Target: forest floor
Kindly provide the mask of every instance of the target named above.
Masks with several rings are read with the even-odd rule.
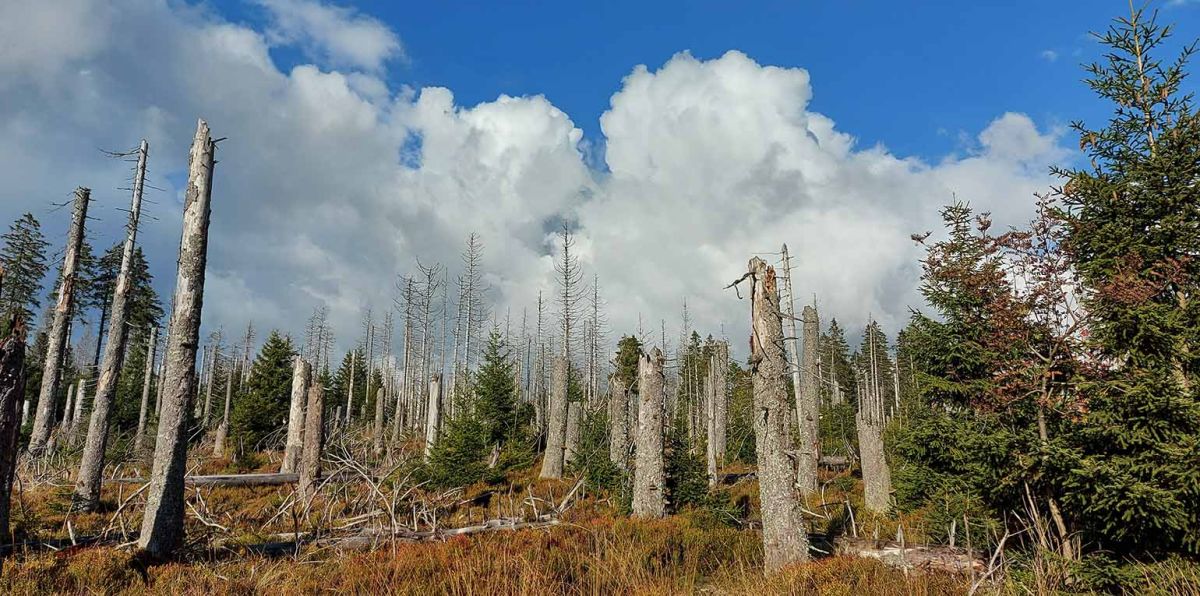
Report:
[[[337,592],[381,594],[880,594],[966,594],[975,578],[966,574],[890,567],[873,558],[815,553],[816,559],[769,576],[763,575],[761,535],[757,532],[757,482],[735,469],[720,492],[733,507],[691,509],[661,520],[630,520],[606,493],[594,494],[574,479],[538,481],[536,467],[508,474],[503,482],[444,491],[428,490],[396,468],[384,482],[358,472],[348,460],[308,509],[295,506],[294,486],[188,487],[187,546],[174,562],[153,563],[140,559],[131,547],[141,520],[141,484],[106,482],[101,512],[70,512],[71,483],[49,471],[25,471],[32,478],[14,494],[14,532],[25,543],[0,562],[0,592],[15,594],[55,593],[274,594]],[[806,505],[826,518],[818,531],[846,524],[848,508],[861,505],[860,486],[848,472],[825,474],[826,492]],[[922,530],[897,517],[874,517],[859,511],[853,529],[867,538],[894,537],[900,527],[912,542],[922,539]],[[194,464],[191,474],[275,471],[279,463],[264,458],[253,467],[224,460],[210,459]],[[982,593],[1026,592],[1002,581],[981,583]],[[132,467],[120,472],[127,478],[145,472]],[[470,534],[446,535],[465,528]]]

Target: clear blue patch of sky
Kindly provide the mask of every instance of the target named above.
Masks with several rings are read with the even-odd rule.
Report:
[[[1119,0],[971,2],[953,1],[903,2],[876,0],[765,2],[642,2],[607,0],[603,2],[357,2],[357,9],[386,23],[402,38],[407,59],[390,63],[386,77],[392,88],[442,86],[452,89],[459,104],[469,106],[505,95],[543,95],[569,115],[593,145],[594,157],[604,155],[599,119],[626,75],[639,63],[656,69],[684,49],[703,60],[736,48],[762,64],[805,68],[811,75],[813,98],[809,108],[833,118],[840,130],[856,136],[861,148],[881,143],[897,154],[934,160],[965,149],[991,120],[1008,111],[1027,113],[1045,130],[1079,119],[1098,124],[1110,111],[1084,86],[1081,64],[1098,58],[1102,49],[1088,34],[1106,29],[1114,17],[1128,15],[1129,3]],[[1160,9],[1159,21],[1177,25],[1171,52],[1200,36],[1200,1],[1150,3]],[[263,27],[264,9],[242,0],[211,0],[210,5],[226,18]],[[272,54],[284,69],[307,58],[295,48],[276,48]]]

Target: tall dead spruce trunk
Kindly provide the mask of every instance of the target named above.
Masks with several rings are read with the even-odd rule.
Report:
[[[9,530],[11,492],[17,461],[17,443],[20,432],[20,405],[24,399],[25,387],[25,330],[22,323],[14,318],[11,322],[7,337],[0,341],[0,538],[6,542],[12,541]],[[0,270],[0,282],[4,274]]]
[[[799,396],[798,405],[800,422],[797,465],[797,486],[804,494],[811,494],[817,491],[818,479],[818,466],[820,454],[819,443],[819,396],[817,355],[820,324],[816,309],[811,306],[805,306],[802,313],[803,333],[803,350],[800,361],[801,382],[797,390]]]
[[[185,428],[190,400],[195,391],[195,364],[203,300],[215,146],[206,123],[202,119],[198,124],[190,154],[189,176],[186,188],[179,262],[163,381],[166,385],[157,433],[154,457],[138,545],[153,556],[167,556],[181,544],[184,532],[184,475],[186,460],[186,439]]]
[[[796,467],[789,461],[787,437],[789,415],[787,386],[788,362],[785,353],[779,296],[774,268],[758,257],[750,259],[747,276],[752,280],[751,305],[752,332],[750,364],[753,390],[754,422],[762,514],[765,567],[769,573],[791,563],[808,560],[808,539],[795,489]]]
[[[540,478],[561,478],[563,474],[568,410],[567,395],[568,360],[566,356],[560,355],[552,358],[552,366],[548,410],[548,431]]]
[[[307,503],[314,497],[318,486],[317,482],[321,473],[321,458],[324,442],[324,387],[319,383],[314,383],[308,390],[304,427],[302,452],[298,466],[298,481],[297,494],[299,501]]]
[[[610,425],[610,460],[622,470],[627,470],[629,450],[628,416],[629,412],[629,392],[625,383],[614,374],[610,381],[609,421]]]
[[[581,428],[580,427],[584,402],[573,401],[568,403],[567,420],[564,443],[564,467],[575,463],[575,458],[578,452]]]
[[[428,402],[426,426],[426,435],[424,456],[427,462],[437,441],[441,423],[442,405],[442,377],[440,373],[434,373],[430,378],[428,392]]]
[[[235,369],[232,362],[227,366],[226,379],[225,396],[222,419],[218,425],[215,436],[213,448],[213,456],[219,458],[224,456],[225,452],[225,443],[228,435],[230,414],[233,388],[233,380]]]
[[[158,327],[152,327],[148,341],[146,355],[146,362],[139,413],[137,432],[134,445],[134,452],[141,452],[148,414],[150,393],[155,360],[155,353]]]
[[[99,371],[87,436],[82,456],[75,492],[75,505],[79,510],[94,511],[99,504],[100,490],[109,428],[111,407],[115,397],[118,379],[123,363],[127,333],[127,305],[131,284],[130,273],[137,236],[148,149],[148,143],[144,140],[140,144],[126,236],[122,251],[122,260],[113,295],[109,325],[108,337]]]
[[[662,351],[655,347],[648,353],[642,353],[639,359],[638,374],[639,400],[632,501],[632,513],[634,517],[649,518],[659,518],[665,516],[664,426],[665,380],[663,369],[664,359]]]
[[[81,187],[76,189],[72,221],[64,254],[62,277],[54,310],[43,367],[42,381],[28,449],[30,454],[39,455],[45,450],[54,424],[55,399],[60,387],[62,367],[73,309],[79,255],[84,237],[85,224],[91,190]]]
[[[281,467],[281,473],[290,473],[296,470],[297,462],[302,451],[305,422],[305,408],[311,373],[309,364],[300,356],[295,356],[294,361],[287,432],[284,457]]]
[[[860,370],[858,390],[859,408],[855,418],[859,442],[860,463],[864,487],[864,500],[867,510],[883,513],[889,509],[891,488],[889,467],[886,460],[882,435],[888,420],[888,414],[880,381],[875,338],[868,326],[868,346],[865,370]]]

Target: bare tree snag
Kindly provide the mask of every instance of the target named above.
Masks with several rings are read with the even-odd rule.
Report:
[[[638,376],[639,400],[632,501],[632,513],[634,517],[649,518],[662,518],[665,514],[664,412],[665,395],[664,356],[656,346],[648,353],[642,353],[639,358]]]
[[[148,415],[149,399],[155,360],[155,353],[158,327],[152,327],[149,335],[146,353],[146,362],[140,406],[139,411],[138,426],[134,444],[134,452],[140,452],[142,447]]]
[[[351,349],[351,363],[345,410],[345,424],[348,429],[351,422],[353,410],[352,405],[355,388],[355,378],[357,359],[356,361],[357,350]]]
[[[817,469],[820,457],[819,440],[819,396],[817,352],[820,329],[818,314],[813,306],[805,306],[802,313],[803,331],[803,349],[800,361],[801,382],[797,389],[798,400],[799,438],[797,449],[797,486],[803,494],[812,494],[817,491],[818,483]]]
[[[196,389],[195,367],[203,300],[215,146],[206,123],[200,119],[190,153],[189,174],[186,188],[178,269],[163,381],[166,385],[158,427],[153,461],[138,545],[152,556],[163,557],[174,551],[182,541],[184,533],[184,476],[186,460],[186,438],[185,429],[190,401]]]
[[[610,380],[609,420],[610,426],[610,460],[622,470],[626,470],[628,466],[629,444],[629,392],[625,383],[614,374]]]
[[[67,389],[67,399],[64,408],[63,416],[59,425],[60,433],[64,434],[68,432],[71,424],[71,419],[76,396],[76,389],[77,385],[73,384]]]
[[[728,380],[729,364],[729,344],[725,340],[715,343],[712,366],[714,370],[715,407],[714,436],[715,454],[719,465],[724,462],[727,449],[728,427],[728,412],[729,390]]]
[[[579,448],[581,416],[583,408],[581,402],[573,401],[568,403],[564,447],[564,467],[573,464]]]
[[[548,411],[548,430],[545,452],[539,477],[544,479],[549,478],[557,479],[562,478],[564,466],[567,419],[568,413],[567,392],[568,360],[566,356],[559,355],[552,358]]]
[[[119,375],[123,364],[127,335],[127,308],[131,283],[130,275],[137,236],[145,175],[148,143],[142,140],[139,150],[126,236],[122,251],[122,260],[111,303],[108,336],[99,370],[87,435],[76,485],[74,506],[80,510],[93,512],[99,504],[101,481],[110,423],[110,411],[115,397]]]
[[[311,370],[307,361],[303,357],[296,355],[294,360],[285,451],[281,468],[281,473],[289,473],[294,472],[303,449],[303,441],[306,413],[305,409],[310,380]]]
[[[300,502],[308,503],[315,495],[318,486],[317,482],[321,472],[321,459],[324,443],[324,387],[319,383],[313,383],[308,391],[303,438],[303,450],[299,461],[297,495]]]
[[[437,441],[441,422],[442,390],[442,377],[440,373],[435,373],[430,376],[428,395],[428,400],[424,457],[428,460]]]
[[[225,452],[225,443],[228,435],[230,414],[233,389],[233,379],[235,370],[232,362],[227,366],[226,377],[225,398],[222,418],[217,428],[214,441],[213,450],[213,456],[219,458],[224,456]]]
[[[888,421],[888,413],[880,381],[880,373],[877,359],[879,355],[872,326],[867,327],[867,353],[863,355],[866,361],[858,375],[858,410],[855,417],[859,444],[860,465],[864,487],[864,503],[867,509],[879,513],[886,513],[890,508],[891,493],[890,472],[884,452],[883,431]]]
[[[203,356],[201,365],[207,372],[207,383],[205,383],[205,399],[203,404],[201,426],[202,428],[208,429],[211,418],[211,412],[212,394],[214,383],[216,376],[216,361],[220,347],[220,333],[218,330],[215,343],[210,347],[205,350],[208,357],[208,363],[206,367],[203,362]]]
[[[706,438],[705,444],[706,450],[706,466],[709,486],[715,486],[718,481],[718,455],[716,435],[716,411],[719,391],[717,387],[717,358],[715,353],[711,356],[707,372],[703,381],[702,392]]]
[[[20,404],[24,401],[25,385],[25,326],[15,317],[11,322],[7,337],[0,341],[0,537],[6,542],[11,542],[9,527],[10,516],[11,494],[17,462],[17,443],[20,433]]]
[[[48,343],[43,365],[42,381],[28,449],[30,455],[39,456],[45,451],[54,424],[55,402],[60,386],[62,365],[73,311],[80,252],[85,233],[85,225],[90,197],[90,189],[80,187],[75,190],[75,198],[72,219],[64,252],[62,276],[48,337]]]
[[[385,405],[387,397],[384,387],[380,386],[377,390],[376,394],[374,420],[373,435],[373,451],[376,456],[383,454],[384,429],[384,421]]]
[[[756,256],[749,261],[747,274],[753,285],[751,296],[751,350],[750,363],[753,391],[756,450],[762,514],[765,568],[770,573],[791,563],[809,560],[808,539],[795,488],[796,469],[788,457],[787,429],[790,422],[787,385],[788,363],[785,352],[779,296],[774,268]]]

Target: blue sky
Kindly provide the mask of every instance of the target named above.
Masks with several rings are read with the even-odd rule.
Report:
[[[1100,48],[1088,32],[1105,30],[1113,17],[1127,13],[1129,5],[1122,1],[898,2],[893,1],[695,2],[640,2],[619,0],[600,2],[338,2],[384,21],[401,37],[406,57],[390,62],[387,78],[393,87],[449,86],[459,104],[474,105],[503,95],[543,95],[569,115],[591,141],[600,140],[599,119],[623,78],[638,63],[656,69],[684,49],[700,59],[713,59],[734,48],[764,65],[805,67],[812,76],[813,110],[826,114],[866,146],[882,143],[898,154],[934,159],[963,148],[960,133],[970,135],[1003,111],[1023,112],[1049,128],[1080,118],[1095,120],[1106,113],[1082,82],[1081,64],[1095,59]],[[1200,34],[1200,2],[1158,3],[1161,21],[1177,24],[1176,46]],[[212,3],[227,19],[260,25],[268,18],[264,10],[240,0],[222,0]],[[279,48],[273,54],[283,64],[304,61],[293,49]]]

